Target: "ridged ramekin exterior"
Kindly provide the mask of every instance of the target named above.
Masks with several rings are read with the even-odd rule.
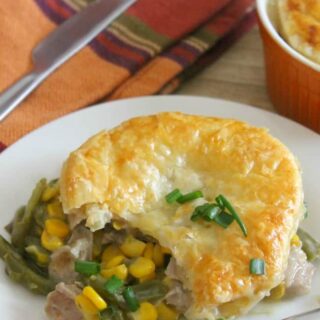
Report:
[[[282,44],[273,38],[260,18],[259,22],[261,34],[263,40],[266,69],[266,74],[268,91],[272,102],[279,113],[300,123],[320,133],[320,72],[300,61],[290,54],[283,48]]]

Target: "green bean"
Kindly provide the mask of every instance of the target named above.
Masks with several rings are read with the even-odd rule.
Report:
[[[304,219],[307,219],[309,215],[309,213],[308,208],[306,202],[304,202],[305,213],[304,214]]]
[[[300,227],[297,233],[299,237],[302,242],[302,249],[306,254],[309,261],[313,261],[319,258],[320,258],[320,243],[313,238],[310,234],[303,230]]]
[[[46,205],[42,204],[36,206],[34,213],[34,219],[37,225],[43,229],[45,224],[45,222],[47,215],[46,209]]]
[[[117,306],[114,304],[110,304],[109,302],[108,307],[108,308],[100,314],[100,320],[123,320],[127,319],[124,312]]]
[[[11,235],[13,230],[14,221],[17,219],[22,219],[20,218],[24,215],[25,207],[26,206],[23,206],[19,208],[16,212],[13,219],[12,220],[9,224],[5,226],[5,230]]]
[[[37,237],[30,235],[28,235],[25,239],[25,245],[28,246],[33,245],[40,246],[41,244],[40,239]]]
[[[51,186],[57,183],[59,180],[60,179],[57,178],[50,180],[51,181],[47,184],[50,186]]]
[[[11,222],[7,224],[4,228],[8,233],[9,234],[11,235],[13,227],[13,221],[11,221]]]
[[[47,266],[49,262],[49,257],[50,253],[41,246],[37,245],[28,245],[25,249],[25,250],[28,255],[36,265],[42,268]]]
[[[5,240],[1,235],[0,238],[0,257],[4,260],[6,267],[6,272],[11,279],[19,283],[34,293],[46,295],[47,294],[54,289],[55,285],[53,281],[38,274],[30,268],[26,262],[10,243]]]
[[[123,300],[120,295],[115,294],[111,294],[107,292],[104,288],[105,282],[106,284],[106,279],[99,275],[94,275],[96,276],[92,276],[89,278],[84,279],[85,284],[92,286],[104,299],[109,301],[120,305],[120,307],[124,307],[125,305]]]
[[[151,280],[140,284],[134,285],[132,287],[138,300],[140,301],[153,300],[157,300],[162,298],[167,294],[168,290],[168,288],[159,280]]]
[[[40,240],[41,235],[43,231],[43,228],[42,228],[36,224],[32,224],[32,227],[30,229],[28,234],[30,234],[32,236],[38,237]]]
[[[11,237],[11,242],[16,248],[21,249],[24,247],[24,241],[26,236],[27,236],[32,225],[33,215],[35,209],[37,205],[46,186],[46,179],[41,179],[37,184],[27,204],[23,215],[18,217],[17,215],[15,220],[14,220],[12,232]]]

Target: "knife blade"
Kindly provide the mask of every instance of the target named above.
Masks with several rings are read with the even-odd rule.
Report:
[[[0,122],[24,99],[46,78],[55,70],[85,46],[131,5],[137,0],[97,0],[84,9],[67,20],[46,37],[43,41],[36,46],[32,52],[33,70],[1,94],[0,95]]]

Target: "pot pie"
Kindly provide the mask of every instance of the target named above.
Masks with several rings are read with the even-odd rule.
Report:
[[[315,267],[309,262],[319,257],[320,245],[304,231],[298,229],[299,223],[305,216],[301,175],[296,159],[288,149],[264,129],[253,127],[240,121],[175,113],[162,113],[132,119],[111,130],[98,133],[73,152],[64,163],[60,178],[47,183],[44,178],[38,183],[27,205],[19,209],[7,229],[11,236],[11,243],[0,237],[0,254],[5,262],[7,275],[34,292],[47,295],[46,312],[49,319],[57,320],[110,319],[154,320],[215,320],[245,314],[263,298],[280,299],[287,293],[303,294],[309,291]]]
[[[280,20],[280,31],[285,40],[296,50],[313,61],[320,63],[320,0],[278,0],[278,8]]]

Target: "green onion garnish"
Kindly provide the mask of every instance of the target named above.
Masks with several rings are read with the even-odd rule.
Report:
[[[138,299],[137,299],[135,294],[132,288],[131,287],[127,287],[123,292],[123,297],[127,305],[128,309],[132,312],[134,312],[138,310],[140,306]]]
[[[246,235],[247,237],[247,230],[245,225],[231,204],[223,195],[219,195],[216,199],[216,200],[219,205],[222,204],[232,215],[240,227],[245,237]]]
[[[95,262],[89,261],[76,260],[74,270],[79,273],[84,275],[89,276],[97,274],[100,272],[100,264]]]
[[[250,262],[250,273],[256,275],[264,275],[265,273],[265,261],[262,259],[251,259]]]
[[[177,199],[181,197],[182,195],[182,194],[179,189],[176,189],[174,190],[168,194],[167,194],[165,198],[166,198],[167,203],[171,204],[177,201]]]
[[[124,282],[120,279],[117,277],[113,275],[105,284],[104,287],[105,290],[111,294],[113,294],[117,293],[122,286],[123,286]]]
[[[221,210],[217,205],[213,204],[209,204],[209,205],[204,211],[202,216],[204,220],[209,221],[209,222],[214,220],[217,215],[218,215]]]
[[[183,203],[189,202],[196,199],[201,198],[203,197],[203,193],[200,191],[194,191],[181,196],[177,199],[177,203],[178,201],[181,204],[185,204]]]
[[[226,229],[234,220],[234,217],[231,215],[223,211],[224,212],[222,212],[214,217],[214,221],[222,227]]]
[[[195,208],[191,217],[192,222],[193,221],[196,221],[203,217],[203,215],[206,209],[211,206],[209,203],[205,203],[205,204],[198,206]]]
[[[216,202],[221,209],[224,210],[225,206],[220,196],[218,196],[215,198]]]

